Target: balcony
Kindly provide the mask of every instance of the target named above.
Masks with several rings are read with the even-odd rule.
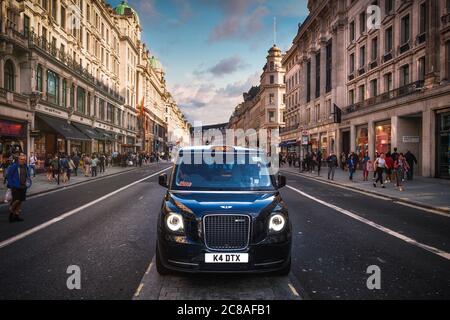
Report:
[[[288,133],[294,131],[298,130],[299,126],[298,124],[296,125],[295,125],[287,127],[283,127],[279,129],[279,133],[282,134]]]
[[[13,42],[15,44],[25,49],[27,48],[27,33],[21,32],[19,30],[17,24],[12,21],[8,19],[6,20],[0,19],[0,37],[8,40]]]
[[[442,16],[441,17],[442,27],[445,28],[449,27],[450,25],[450,12],[448,12]]]
[[[421,81],[417,81],[409,84],[390,91],[365,100],[348,106],[343,109],[343,114],[349,114],[374,105],[389,101],[395,99],[410,95],[420,91],[423,88],[424,82],[422,79]]]
[[[383,61],[384,63],[389,61],[392,60],[393,57],[392,52],[387,52],[389,53],[385,53],[383,56]]]
[[[378,59],[377,59],[373,60],[373,61],[369,63],[369,69],[371,70],[376,68],[377,66],[378,68]]]
[[[426,33],[423,33],[419,35],[416,38],[416,45],[419,45],[425,42],[426,40]]]
[[[360,67],[358,70],[358,76],[360,76],[366,73],[366,68],[364,67]]]
[[[90,72],[70,56],[63,51],[52,44],[48,42],[48,40],[42,37],[38,37],[34,32],[30,32],[28,36],[28,41],[29,47],[39,50],[45,54],[50,58],[54,59],[61,63],[70,69],[97,88],[101,93],[116,101],[122,104],[125,102],[125,98],[119,95],[120,94],[110,87],[96,79]]]
[[[410,42],[409,41],[399,46],[399,54],[402,54],[410,50],[411,48]]]
[[[21,94],[14,92],[9,91],[3,88],[0,88],[0,102],[3,104],[13,104],[22,108],[23,109],[28,109],[28,97],[22,94]]]

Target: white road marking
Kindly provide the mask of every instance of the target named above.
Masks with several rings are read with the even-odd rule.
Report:
[[[50,226],[75,214],[104,200],[141,182],[160,174],[165,171],[170,170],[170,166],[169,168],[164,169],[150,175],[134,182],[118,189],[97,199],[85,204],[84,205],[69,211],[44,223],[34,227],[24,232],[5,240],[0,243],[0,249],[5,247],[18,241],[33,234]]]
[[[290,289],[295,296],[299,296],[299,294],[295,288],[291,283],[288,283],[288,285]]]
[[[138,297],[139,296],[142,289],[144,285],[145,284],[141,283],[140,284],[137,290],[134,295],[136,297]]]
[[[446,213],[431,209],[429,209],[421,207],[411,204],[399,201],[394,201],[394,203],[399,204],[405,206],[411,207],[412,208],[417,209],[428,212],[440,215],[447,217],[450,217],[450,214],[446,214]]]
[[[366,195],[375,198],[386,201],[393,201],[390,198],[378,195],[376,195],[372,193],[360,190],[355,189],[337,184],[335,184],[331,181],[325,181],[313,178],[313,177],[308,176],[293,172],[282,170],[279,170],[289,174],[298,176],[307,179],[324,184],[330,185],[346,190]]]
[[[397,238],[410,244],[418,247],[449,260],[450,260],[450,253],[441,250],[436,248],[419,242],[411,238],[371,221],[351,212],[347,210],[326,202],[308,194],[302,191],[291,186],[287,185],[286,187],[300,194],[305,197],[317,202],[321,204],[337,211],[354,219],[364,223],[381,231]]]

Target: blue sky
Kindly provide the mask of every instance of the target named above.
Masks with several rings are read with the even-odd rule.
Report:
[[[143,38],[154,55],[158,57],[165,69],[168,87],[181,109],[192,123],[200,119],[205,124],[227,122],[236,104],[242,101],[242,93],[258,83],[268,50],[273,44],[273,22],[275,16],[277,23],[277,44],[283,51],[289,48],[298,28],[298,23],[303,21],[307,15],[307,0],[154,0],[128,0],[129,4],[138,12],[143,29]],[[121,0],[107,0],[111,5],[116,6]]]

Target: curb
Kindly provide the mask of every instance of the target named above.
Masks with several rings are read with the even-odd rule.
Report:
[[[100,180],[106,178],[112,177],[121,174],[128,172],[131,172],[139,169],[142,167],[137,167],[139,168],[133,168],[117,172],[102,176],[99,176],[98,179],[90,179],[82,181],[79,181],[69,185],[61,185],[57,186],[57,185],[53,188],[33,193],[29,193],[27,194],[27,198],[45,194],[48,193],[58,190],[63,190],[67,188],[87,183]],[[1,202],[0,206],[5,204]]]
[[[351,186],[338,182],[334,181],[333,183],[328,181],[307,175],[303,173],[280,169],[280,171],[304,177],[305,178],[313,180],[331,185],[338,185],[342,187],[354,190],[368,193],[372,193],[377,196],[383,197],[391,200],[407,204],[416,206],[424,209],[428,209],[438,211],[447,215],[450,215],[450,209],[443,209],[443,208],[430,205],[420,202],[409,200],[404,199],[392,196],[383,194],[375,191],[370,191],[363,189]]]

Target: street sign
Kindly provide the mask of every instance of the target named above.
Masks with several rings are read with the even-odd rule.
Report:
[[[403,136],[402,139],[403,143],[419,143],[420,141],[420,137],[418,136]]]

